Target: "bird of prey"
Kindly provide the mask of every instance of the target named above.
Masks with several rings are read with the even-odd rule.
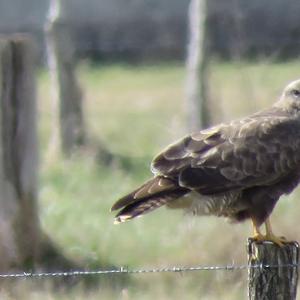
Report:
[[[252,221],[254,232],[254,239],[260,241],[269,240],[281,246],[286,240],[282,237],[275,236],[271,228],[269,217],[276,203],[283,194],[287,194],[293,191],[300,181],[300,79],[289,84],[284,90],[279,100],[269,108],[253,114],[247,117],[218,125],[186,136],[170,145],[154,158],[151,167],[154,177],[132,192],[119,200],[112,206],[112,210],[119,210],[116,216],[115,223],[123,222],[149,212],[164,205],[170,208],[181,208],[195,215],[210,215],[226,217],[233,221],[239,222],[248,219]],[[265,223],[266,234],[261,233],[260,226]]]

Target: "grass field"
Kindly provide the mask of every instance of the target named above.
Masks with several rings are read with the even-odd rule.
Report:
[[[44,71],[40,72],[38,84],[40,151],[40,187],[39,196],[41,221],[43,228],[62,249],[65,255],[89,269],[94,269],[109,265],[145,268],[175,266],[246,264],[245,241],[251,233],[250,223],[232,225],[220,218],[192,218],[179,212],[162,209],[143,218],[117,226],[113,225],[113,214],[108,211],[115,200],[141,183],[150,176],[149,165],[152,157],[163,147],[186,132],[184,108],[184,66],[179,64],[133,66],[115,65],[92,67],[86,64],[79,67],[78,74],[84,93],[84,105],[87,128],[92,139],[100,139],[111,152],[126,158],[127,162],[123,168],[118,162],[108,167],[96,161],[94,152],[87,150],[67,160],[58,155],[50,156],[48,149],[51,132],[51,104],[48,75]],[[67,291],[44,291],[35,287],[26,291],[28,299],[206,299],[246,299],[246,271],[226,271],[208,272],[133,275],[121,288],[101,284],[103,277],[97,277],[96,285],[86,290],[80,283]],[[211,67],[210,86],[215,122],[245,115],[267,105],[279,96],[282,88],[289,81],[299,77],[299,62],[290,62],[283,64],[244,63],[230,64],[214,62]],[[280,201],[273,216],[275,230],[291,238],[300,240],[300,233],[297,227],[300,205],[296,193]],[[26,299],[22,285],[12,294],[3,295],[4,299],[20,299]]]

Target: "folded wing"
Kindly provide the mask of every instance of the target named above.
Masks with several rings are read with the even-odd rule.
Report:
[[[294,127],[290,118],[269,116],[256,114],[256,115],[228,124],[224,124],[186,137],[170,146],[155,158],[152,164],[153,173],[169,177],[178,181],[179,186],[198,191],[203,194],[211,194],[253,186],[266,185],[272,184],[289,174],[299,162],[299,157],[294,139],[292,141],[290,132]]]

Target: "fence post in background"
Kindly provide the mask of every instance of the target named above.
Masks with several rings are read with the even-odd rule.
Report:
[[[77,80],[75,72],[74,47],[68,27],[65,20],[65,1],[61,0],[51,0],[47,21],[45,28],[48,62],[52,86],[53,116],[53,124],[52,140],[50,144],[50,151],[56,151],[56,148],[62,147],[62,152],[69,157],[75,149],[85,143],[86,137],[84,120],[82,106],[82,93]]]
[[[26,36],[14,35],[7,38],[0,38],[0,104],[1,108],[0,113],[0,226],[0,269],[4,270],[11,267],[31,266],[37,259],[40,241],[40,226],[38,217],[37,198],[38,145],[37,141],[35,85],[35,59],[32,40]]]
[[[263,299],[270,300],[295,300],[296,298],[298,275],[298,267],[297,267],[299,255],[299,246],[297,242],[292,242],[285,244],[282,248],[270,242],[257,242],[252,239],[248,239],[248,261],[249,271],[248,276],[249,300],[259,300]]]
[[[208,78],[208,49],[207,42],[208,44],[207,23],[207,11],[208,0],[190,0],[188,17],[189,25],[189,38],[186,65],[187,70],[186,87],[186,105],[188,130],[195,131],[210,125],[210,113],[208,107],[208,88],[207,84]]]
[[[76,266],[62,255],[59,250],[51,240],[41,229],[38,213],[37,193],[38,185],[38,152],[36,96],[34,41],[29,36],[17,34],[0,38],[0,255],[0,272],[10,272],[14,270],[31,271],[37,268],[51,270],[56,268],[66,267],[70,268]]]

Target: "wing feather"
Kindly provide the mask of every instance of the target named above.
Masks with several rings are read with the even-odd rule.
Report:
[[[299,162],[299,154],[295,151],[300,145],[296,145],[293,136],[290,131],[294,129],[291,118],[281,115],[276,117],[276,112],[272,111],[254,115],[244,119],[225,124],[187,136],[167,148],[155,158],[152,164],[152,170],[157,174],[176,178],[180,186],[198,191],[204,194],[209,194],[247,187],[255,185],[269,185],[288,175]],[[296,131],[294,135],[300,135]]]
[[[204,130],[198,133],[192,134],[185,137],[174,143],[169,146],[158,155],[154,159],[151,165],[151,169],[153,173],[158,174],[162,174],[168,176],[177,175],[181,170],[187,166],[189,166],[194,159],[199,157],[217,145],[224,141],[221,135],[220,126],[211,128],[211,129],[209,130]]]

